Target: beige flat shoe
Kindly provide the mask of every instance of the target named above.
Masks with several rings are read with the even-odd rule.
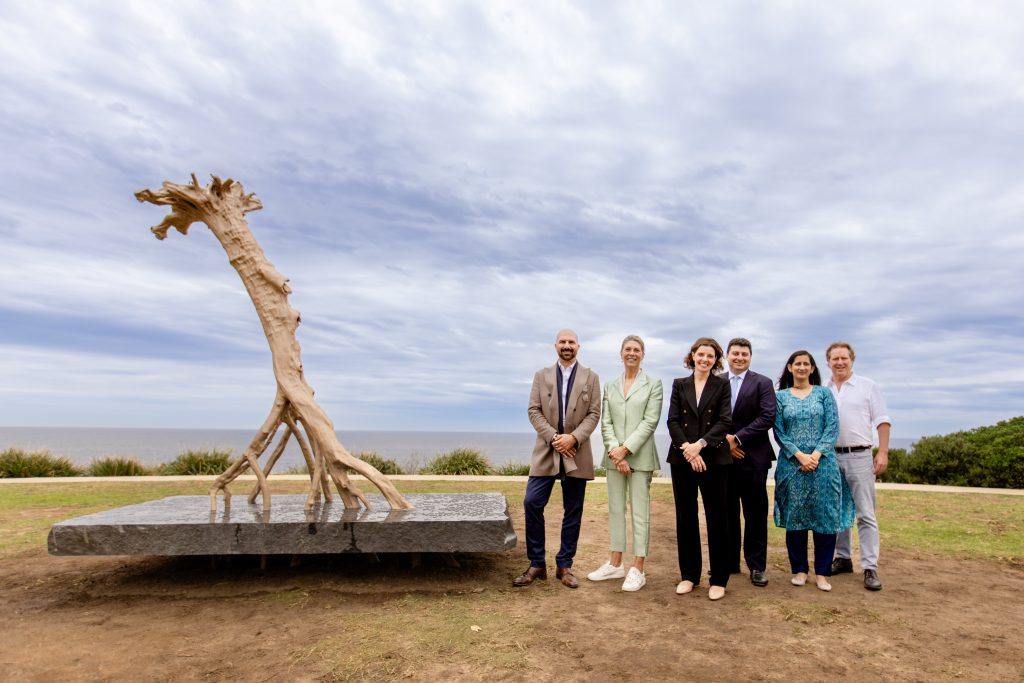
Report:
[[[807,573],[798,573],[794,574],[791,580],[792,585],[797,586],[805,586],[807,579]]]
[[[828,577],[816,577],[816,584],[818,589],[827,592],[832,590],[832,587],[827,578]]]
[[[694,588],[694,584],[692,581],[684,580],[677,585],[676,589],[676,593],[680,595],[686,594],[692,592]]]
[[[719,586],[711,586],[709,590],[708,595],[709,599],[713,601],[719,600],[725,596],[726,591],[725,587]]]

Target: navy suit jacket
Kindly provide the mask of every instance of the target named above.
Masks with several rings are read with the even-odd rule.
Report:
[[[776,413],[776,397],[773,383],[768,377],[748,370],[742,383],[732,411],[732,432],[739,440],[745,455],[744,459],[733,460],[733,464],[745,468],[767,471],[776,457],[767,433],[773,426]],[[727,382],[728,374],[723,374]]]

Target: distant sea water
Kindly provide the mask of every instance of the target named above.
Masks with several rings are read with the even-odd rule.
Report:
[[[222,429],[24,427],[0,427],[0,449],[15,447],[27,450],[45,449],[56,455],[67,457],[77,464],[86,465],[94,459],[106,456],[133,456],[146,465],[171,461],[183,450],[230,449],[239,456],[248,446],[256,430]],[[404,469],[413,470],[425,465],[438,454],[462,447],[479,448],[496,467],[510,463],[529,463],[535,436],[534,432],[381,431],[343,430],[337,432],[341,442],[350,452],[373,451],[400,464]],[[293,438],[275,469],[278,473],[305,462]],[[670,444],[668,433],[656,433],[655,437],[663,463]],[[892,438],[892,447],[908,448],[915,439]],[[592,443],[595,454],[603,452],[599,436],[595,434]],[[668,466],[662,466],[667,475]]]

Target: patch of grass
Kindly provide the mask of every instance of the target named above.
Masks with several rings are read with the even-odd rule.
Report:
[[[451,475],[486,475],[493,474],[494,470],[492,466],[480,450],[471,448],[458,448],[452,451],[440,454],[431,461],[427,466],[422,469],[421,473],[426,474]]]
[[[529,476],[530,464],[509,462],[497,469],[496,474],[504,476]]]
[[[270,593],[264,598],[270,602],[290,608],[303,608],[308,605],[312,597],[309,591],[298,588]]]
[[[87,471],[89,476],[99,477],[116,476],[141,476],[150,474],[151,470],[135,458],[131,457],[109,456],[92,460]]]
[[[387,459],[376,452],[372,451],[363,451],[356,456],[361,460],[371,465],[384,475],[399,475],[404,474],[403,468],[392,459]]]
[[[11,447],[0,453],[0,478],[64,477],[81,475],[82,471],[67,458],[53,455],[48,450],[28,451]]]
[[[205,450],[189,450],[182,451],[173,461],[159,465],[158,473],[162,475],[176,475],[180,476],[197,475],[219,475],[228,468],[234,459],[232,450],[213,449]]]
[[[489,591],[465,596],[407,595],[399,599],[342,616],[336,629],[340,634],[320,640],[305,648],[292,652],[291,657],[298,671],[308,667],[326,674],[324,680],[343,681],[390,680],[416,676],[423,662],[440,660],[452,663],[450,671],[435,671],[443,679],[459,678],[469,667],[475,672],[488,672],[488,677],[505,678],[527,668],[524,645],[518,641],[536,634],[524,634],[524,626],[509,618],[501,606],[509,600],[508,596]],[[395,623],[402,623],[401,636],[396,638]]]
[[[973,493],[935,493],[904,491],[878,491],[876,508],[882,545],[889,544],[931,552],[974,557],[995,557],[1013,564],[1024,559],[1024,497]]]
[[[783,621],[787,621],[814,626],[822,626],[840,623],[878,623],[881,618],[879,613],[872,610],[844,605],[820,604],[789,600],[767,599],[755,599],[747,602],[748,608],[774,613],[781,617]]]

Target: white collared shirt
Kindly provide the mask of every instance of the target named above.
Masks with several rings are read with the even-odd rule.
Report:
[[[866,377],[853,374],[838,388],[830,376],[826,386],[831,390],[838,407],[840,432],[836,443],[836,447],[851,447],[874,444],[874,432],[880,424],[891,424],[886,405],[877,383]]]

